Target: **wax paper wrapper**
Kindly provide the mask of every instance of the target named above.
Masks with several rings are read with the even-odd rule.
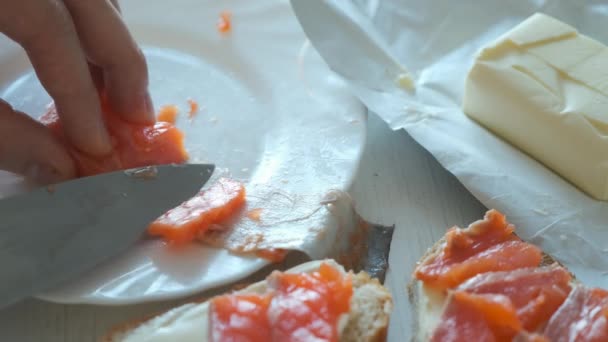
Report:
[[[477,51],[536,12],[548,14],[577,28],[580,32],[604,43],[608,42],[608,31],[603,23],[608,22],[608,5],[597,1],[488,0],[484,1],[464,0],[381,0],[344,1],[318,0],[291,0],[295,12],[311,42],[331,68],[347,80],[351,89],[370,110],[378,114],[394,129],[404,129],[464,184],[466,188],[486,206],[500,210],[517,226],[517,233],[524,239],[536,244],[566,266],[581,280],[591,285],[608,287],[608,204],[589,197],[542,165],[472,121],[461,110],[465,77],[471,66]]]
[[[317,260],[327,258],[335,259],[347,269],[357,272],[364,271],[383,282],[388,268],[388,260],[394,227],[388,227],[368,222],[355,211],[354,200],[347,192],[335,190],[328,191],[323,197],[291,194],[262,185],[267,189],[255,191],[263,196],[256,198],[249,198],[245,214],[234,218],[239,227],[233,227],[230,222],[224,227],[220,226],[217,230],[211,229],[198,239],[212,246],[224,248],[238,254],[261,256],[276,262],[282,262],[290,251],[305,253],[307,259]],[[260,215],[253,218],[251,214]]]

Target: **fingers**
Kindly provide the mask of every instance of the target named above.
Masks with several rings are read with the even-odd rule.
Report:
[[[64,0],[65,5],[71,14],[82,44],[90,61],[103,70],[104,87],[112,108],[129,121],[145,123],[154,122],[154,112],[152,102],[148,90],[148,72],[145,58],[130,34],[117,9],[110,0]]]
[[[118,0],[110,0],[110,1],[117,11],[120,13],[121,10]]]
[[[103,69],[89,62],[89,67],[93,81],[95,85],[99,92],[102,92],[104,89],[104,80]],[[115,9],[120,13],[120,8],[117,0],[111,0],[111,2]]]
[[[56,183],[74,177],[75,173],[73,161],[63,146],[43,125],[24,114],[13,110],[6,102],[0,100],[0,148],[0,169],[24,175],[32,180],[42,184]]]
[[[24,47],[40,81],[54,101],[64,126],[66,135],[74,145],[85,152],[96,155],[107,154],[111,149],[110,141],[102,119],[99,98],[89,72],[86,57],[82,51],[75,29],[68,12],[60,1],[21,0],[17,1],[1,0],[4,11],[0,11],[0,30]]]

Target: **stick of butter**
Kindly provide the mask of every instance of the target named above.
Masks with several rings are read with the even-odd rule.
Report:
[[[576,29],[549,16],[537,13],[480,51],[466,80],[463,110],[466,114],[490,130],[536,159],[596,199],[608,200],[608,47],[588,37],[578,33]]]

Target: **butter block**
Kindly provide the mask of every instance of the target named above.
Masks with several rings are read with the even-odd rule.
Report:
[[[466,79],[463,110],[467,115],[494,133],[542,163],[595,199],[608,200],[608,47],[599,42],[577,32],[575,28],[546,15],[537,13],[481,50],[478,54]]]

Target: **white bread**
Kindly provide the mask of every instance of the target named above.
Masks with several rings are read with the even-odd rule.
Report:
[[[208,323],[209,305],[207,301],[200,303],[189,303],[173,309],[150,319],[132,323],[114,329],[101,339],[102,342],[135,342],[139,341],[154,342],[175,341],[186,342],[193,341],[202,342],[208,340]],[[351,299],[351,309],[348,315],[341,318],[338,329],[341,342],[378,342],[385,341],[389,322],[389,317],[392,310],[392,299],[390,293],[375,279],[370,278],[366,273],[362,272],[353,275],[353,295]],[[342,272],[346,273],[341,265],[332,260],[306,262],[285,272],[292,273],[312,272],[318,269],[322,262],[326,262]],[[266,293],[267,285],[266,281],[261,281],[236,292],[239,293]]]

